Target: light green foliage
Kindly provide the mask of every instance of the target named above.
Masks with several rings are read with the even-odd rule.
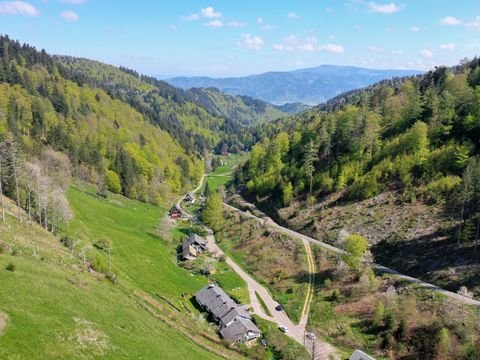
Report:
[[[450,337],[449,332],[447,328],[443,328],[439,331],[438,335],[437,344],[437,358],[440,359],[450,359],[450,348],[451,346],[450,341]]]
[[[108,190],[114,193],[120,193],[122,189],[121,186],[120,178],[118,177],[117,173],[111,170],[107,170],[106,174],[105,175],[105,179]]]
[[[385,309],[384,305],[382,301],[379,301],[376,306],[375,309],[373,322],[375,326],[379,326],[382,324],[385,314]]]
[[[211,193],[207,200],[205,207],[202,213],[202,219],[204,223],[215,231],[219,231],[223,223],[223,201],[220,192],[216,191]]]
[[[291,202],[293,195],[293,187],[291,182],[288,182],[283,188],[282,194],[283,198],[283,204],[286,206],[288,206]]]
[[[345,262],[354,270],[358,270],[360,266],[362,260],[365,253],[368,248],[368,243],[366,239],[362,235],[356,234],[350,234],[345,240],[345,251],[348,253],[344,257]]]
[[[430,197],[433,201],[437,202],[443,199],[444,200],[452,191],[454,189],[461,183],[462,179],[459,177],[450,175],[431,182],[427,185],[428,192]]]

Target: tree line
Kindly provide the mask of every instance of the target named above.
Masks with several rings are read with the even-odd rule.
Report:
[[[252,149],[250,161],[237,173],[237,179],[242,179],[249,191],[262,197],[270,195],[278,206],[288,206],[293,198],[305,199],[310,203],[323,196],[336,192],[341,194],[340,201],[354,201],[371,198],[385,191],[398,191],[403,202],[421,201],[444,204],[446,210],[455,225],[458,241],[473,240],[478,243],[480,230],[479,185],[480,105],[480,68],[478,58],[450,69],[441,67],[421,76],[382,82],[366,89],[353,92],[329,104],[327,108],[315,108],[303,114],[259,126],[257,131],[261,139]]]

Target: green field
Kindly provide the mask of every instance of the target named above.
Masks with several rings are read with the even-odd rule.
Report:
[[[72,222],[63,230],[75,240],[73,253],[59,243],[58,239],[35,224],[21,224],[10,215],[5,224],[0,223],[2,250],[0,254],[0,318],[7,318],[6,327],[0,323],[0,359],[75,358],[139,359],[212,359],[219,358],[209,351],[213,349],[235,358],[239,355],[226,349],[220,344],[196,335],[197,332],[208,333],[211,338],[216,338],[215,331],[204,322],[198,322],[198,313],[193,315],[190,304],[188,312],[176,314],[174,326],[169,319],[161,310],[168,307],[154,295],[159,293],[175,304],[182,304],[182,293],[187,293],[187,306],[191,294],[207,283],[205,277],[197,277],[176,266],[174,256],[160,238],[155,235],[155,228],[164,211],[156,207],[112,195],[107,199],[99,199],[90,186],[83,190],[73,185],[68,195],[75,216]],[[81,249],[105,236],[112,241],[111,261],[113,270],[118,276],[119,282],[115,286],[100,273],[89,273],[78,254]],[[148,305],[140,293],[158,300],[158,309]],[[11,264],[15,266],[14,272],[5,269]]]
[[[213,171],[207,175],[206,180],[208,184],[210,191],[214,191],[218,189],[223,186],[227,186],[233,178],[235,168],[242,162],[248,158],[248,154],[233,154],[229,156],[221,157],[222,161],[224,161],[224,165],[218,167]],[[202,193],[205,188],[205,184],[201,190]]]

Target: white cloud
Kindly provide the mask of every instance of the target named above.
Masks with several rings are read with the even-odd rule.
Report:
[[[369,2],[368,5],[369,9],[374,12],[386,14],[390,14],[395,13],[401,11],[401,7],[396,4],[392,2],[387,4],[380,4],[373,2]]]
[[[317,41],[316,37],[307,37],[303,43],[299,44],[299,50],[309,52],[314,52],[318,50],[317,45]]]
[[[179,30],[177,26],[173,24],[172,24],[168,26],[168,29],[172,32],[178,32]]]
[[[284,44],[274,44],[273,47],[275,50],[285,52],[290,52],[294,51],[294,47]]]
[[[224,26],[224,23],[222,21],[218,20],[213,20],[204,24],[207,27],[219,28]]]
[[[317,40],[314,36],[303,39],[298,39],[296,36],[292,35],[284,38],[282,43],[273,45],[273,48],[278,51],[287,52],[292,52],[296,50],[301,51],[310,52],[314,52],[319,50],[317,43],[319,42]]]
[[[182,18],[183,20],[190,21],[198,20],[201,17],[197,14],[195,13],[190,15],[184,16]]]
[[[300,19],[300,16],[294,12],[289,12],[287,16],[288,16],[288,18],[297,20]]]
[[[264,43],[263,39],[259,36],[254,36],[250,34],[243,34],[241,40],[236,44],[240,47],[246,48],[248,49],[259,50],[263,47]]]
[[[259,17],[257,19],[257,23],[261,25],[261,23],[262,25],[264,21],[263,18]]]
[[[34,6],[29,3],[21,1],[5,1],[0,3],[0,14],[20,15],[33,16],[38,16],[39,12]]]
[[[223,15],[220,12],[216,11],[213,7],[209,6],[210,7],[202,8],[201,11],[201,15],[206,18],[219,18]]]
[[[76,22],[79,20],[79,16],[75,12],[67,10],[68,11],[62,11],[60,14],[60,15],[65,21],[70,22]]]
[[[438,47],[443,50],[454,51],[456,49],[456,45],[452,43],[445,43],[447,44],[442,44]]]
[[[329,7],[328,7],[324,10],[328,13],[334,13],[335,11],[333,8]]]
[[[403,50],[399,49],[400,50],[392,50],[391,54],[392,53],[394,55],[399,55],[403,54]]]
[[[222,14],[214,9],[213,7],[209,6],[201,9],[199,13],[194,13],[190,15],[184,16],[182,16],[182,19],[188,21],[193,21],[198,20],[201,18],[214,19],[221,18]],[[80,1],[78,0],[72,0],[75,1]]]
[[[342,45],[334,44],[327,44],[323,46],[322,45],[321,50],[332,53],[344,53],[345,51],[344,47]]]
[[[420,51],[420,55],[422,55],[424,57],[428,58],[432,58],[433,56],[433,55],[432,51],[431,51],[427,49],[424,49]]]
[[[319,46],[317,39],[315,36],[308,37],[304,39],[300,39],[295,36],[291,35],[284,38],[282,43],[273,45],[273,48],[278,51],[285,52],[294,52],[292,51],[309,52],[324,51],[334,53],[341,53],[346,52],[342,45],[334,44],[328,44],[321,46]]]
[[[244,22],[236,21],[232,21],[228,23],[229,28],[230,27],[234,27],[237,28],[244,27],[246,24]]]
[[[87,2],[89,0],[60,0],[60,2],[70,4],[83,4]]]
[[[451,16],[446,16],[440,20],[440,24],[445,25],[452,26],[461,25],[463,22],[455,17]]]
[[[417,32],[421,31],[421,28],[416,26],[412,26],[410,29],[411,32]]]
[[[367,49],[372,52],[375,52],[380,53],[385,51],[385,49],[381,47],[375,46],[368,46]]]

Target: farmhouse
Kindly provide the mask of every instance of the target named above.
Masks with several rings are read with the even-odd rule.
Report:
[[[183,212],[181,208],[179,206],[175,205],[169,210],[169,215],[171,219],[176,220],[182,217],[183,216]]]
[[[190,203],[194,204],[193,203],[195,202],[195,198],[193,194],[189,193],[184,197],[184,201]]]
[[[183,243],[182,248],[182,255],[184,259],[191,260],[197,257],[199,253],[203,253],[207,247],[207,243],[203,238],[196,234],[192,234],[187,237]]]
[[[218,285],[208,285],[199,291],[195,296],[198,303],[202,308],[211,314],[215,322],[219,324],[220,328],[219,333],[221,337],[234,343],[241,342],[250,342],[260,337],[261,333],[252,320],[251,316],[245,308],[245,306],[239,305],[233,301]]]

